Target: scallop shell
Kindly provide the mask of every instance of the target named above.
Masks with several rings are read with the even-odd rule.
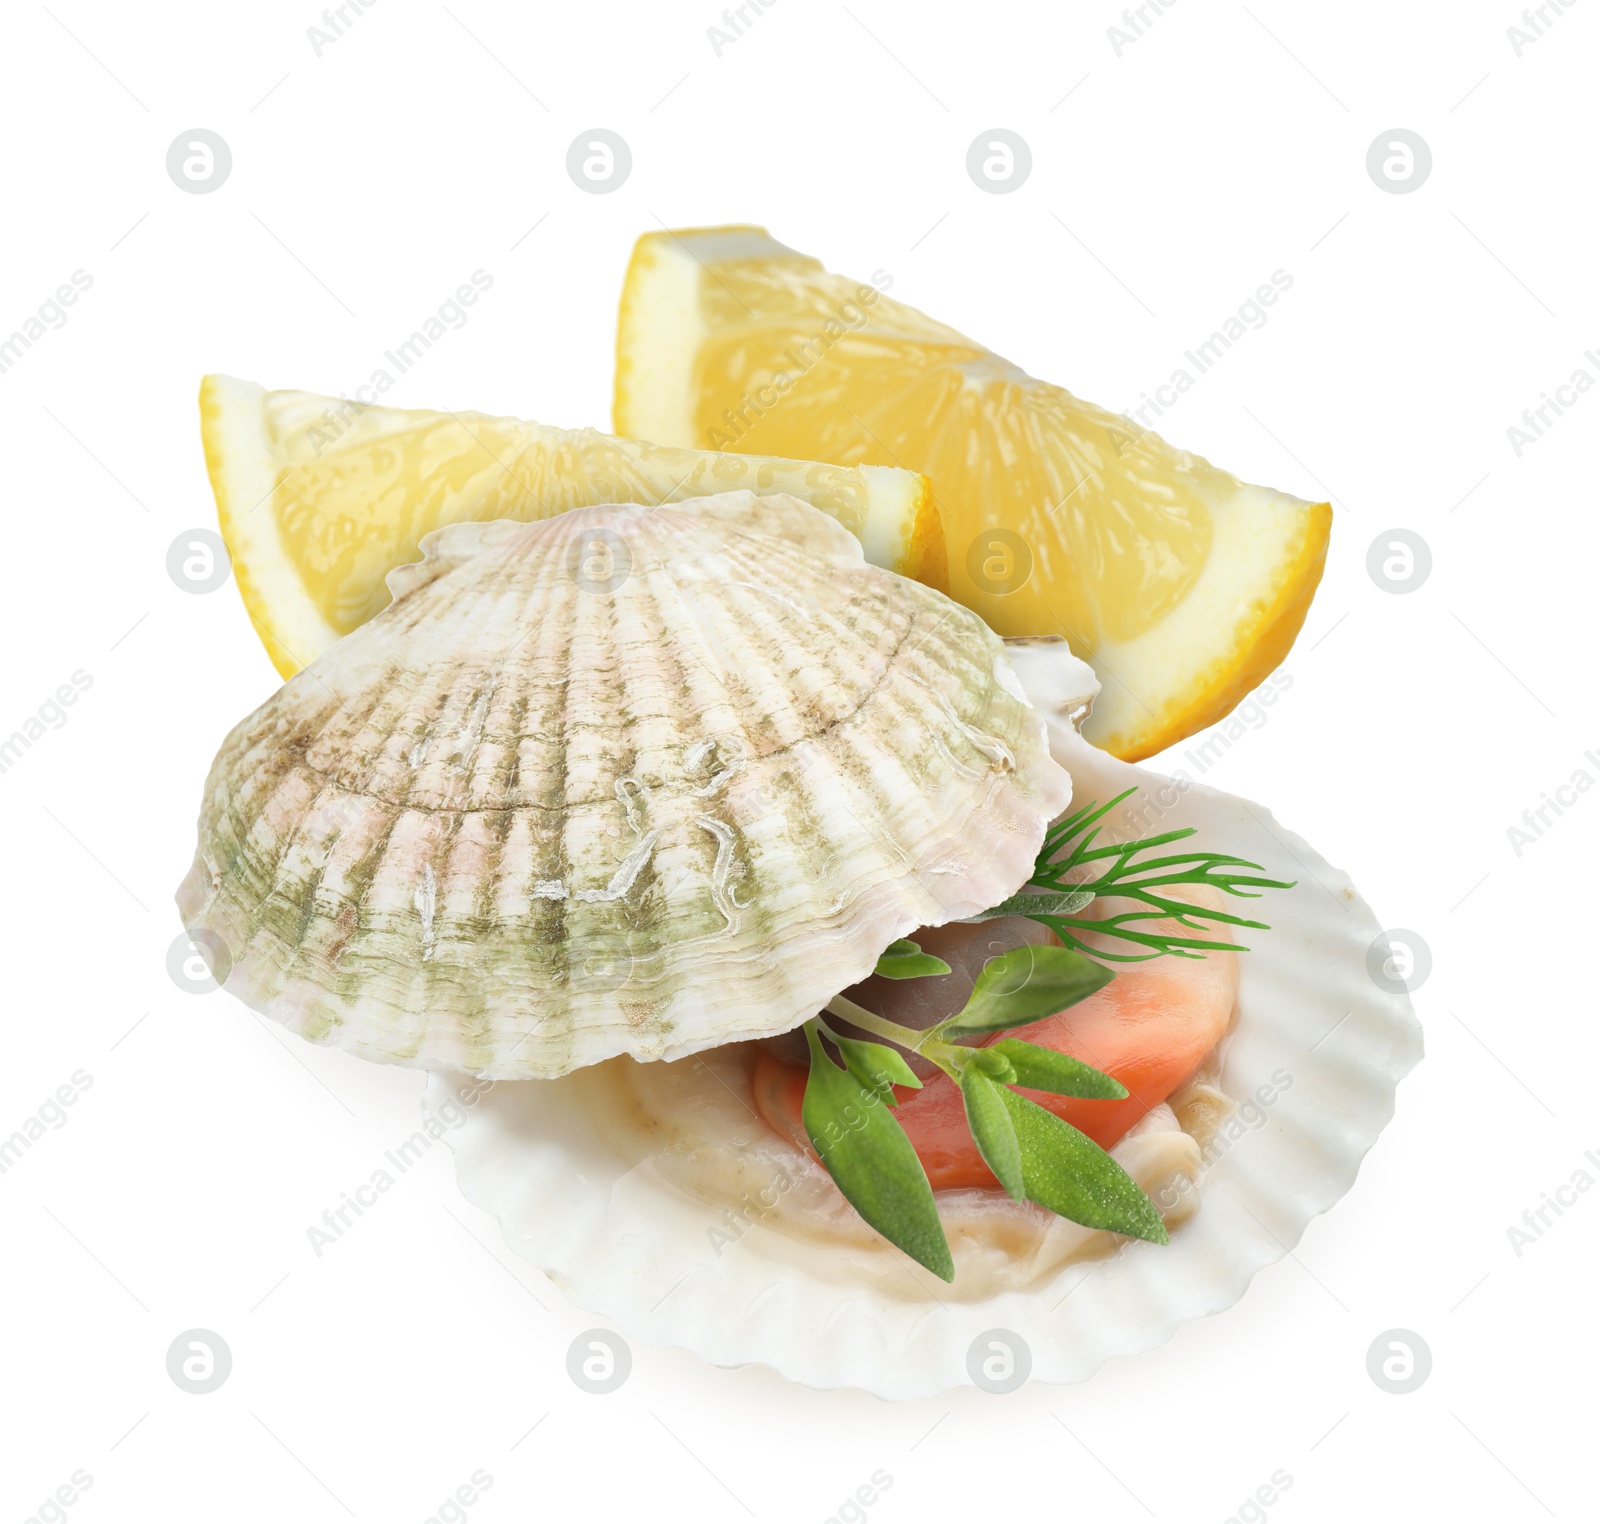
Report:
[[[1112,759],[1081,740],[1074,725],[1092,691],[1044,645],[1015,654],[1015,670],[1049,713],[1053,753],[1071,771],[1078,798],[1106,800],[1132,786],[1157,817],[1138,821],[1138,833],[1193,825],[1205,846],[1245,856],[1298,887],[1270,897],[1271,933],[1254,933],[1242,958],[1236,1024],[1220,1049],[1220,1076],[1173,1102],[1200,1116],[1199,1145],[1162,1118],[1118,1144],[1117,1157],[1143,1181],[1161,1169],[1199,1182],[1168,1247],[1130,1241],[1047,1271],[1023,1288],[966,1298],[925,1276],[893,1275],[895,1251],[878,1240],[841,1248],[779,1232],[760,1203],[740,1223],[673,1183],[681,1160],[626,1156],[609,1092],[596,1084],[600,1071],[538,1086],[472,1087],[447,1074],[430,1077],[423,1103],[450,1139],[464,1196],[499,1219],[509,1246],[548,1274],[574,1302],[644,1343],[681,1346],[718,1365],[763,1364],[811,1388],[858,1388],[885,1398],[912,1399],[975,1383],[997,1329],[1027,1346],[1033,1379],[1064,1384],[1087,1378],[1108,1358],[1160,1346],[1186,1321],[1231,1307],[1258,1271],[1292,1251],[1310,1221],[1340,1200],[1393,1111],[1397,1083],[1421,1057],[1421,1034],[1407,995],[1376,983],[1368,960],[1381,928],[1346,876],[1260,806],[1180,778],[1171,779]],[[940,1209],[955,1240],[965,1205],[944,1194]],[[998,1211],[1027,1210],[996,1198]]]
[[[588,507],[539,524],[455,524],[426,538],[423,563],[392,573],[393,604],[294,678],[227,737],[206,783],[195,863],[178,896],[184,922],[236,996],[307,1038],[377,1060],[511,1079],[558,1075],[617,1054],[667,1060],[730,1040],[790,1030],[872,966],[884,946],[913,927],[975,914],[1024,882],[1047,823],[1071,793],[993,633],[945,596],[864,563],[859,543],[834,520],[793,498],[741,492],[665,507]]]

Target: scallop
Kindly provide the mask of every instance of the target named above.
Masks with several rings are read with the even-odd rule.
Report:
[[[992,631],[942,594],[866,564],[858,542],[834,520],[793,498],[739,492],[677,505],[587,507],[538,524],[455,524],[426,537],[423,562],[390,574],[394,603],[292,679],[226,738],[205,785],[195,862],[177,897],[184,922],[232,994],[306,1038],[376,1060],[504,1080],[558,1076],[618,1055],[657,1061],[791,1029],[872,969],[883,947],[910,930],[979,913],[1025,882],[1048,821],[1068,803],[1071,784]]]
[[[1197,1074],[1115,1143],[1113,1154],[1156,1202],[1172,1234],[1169,1245],[1114,1240],[991,1190],[947,1189],[936,1196],[957,1269],[952,1286],[936,1280],[863,1224],[817,1163],[752,1113],[750,1047],[735,1044],[665,1068],[615,1061],[546,1085],[481,1087],[442,1072],[429,1078],[423,1107],[449,1137],[463,1194],[499,1219],[509,1245],[552,1277],[572,1301],[644,1343],[685,1347],[717,1366],[761,1364],[811,1388],[857,1388],[888,1399],[919,1399],[976,1382],[973,1352],[999,1328],[1030,1350],[1033,1379],[1060,1384],[1084,1380],[1109,1358],[1155,1348],[1187,1321],[1233,1305],[1259,1270],[1293,1251],[1309,1223],[1349,1191],[1362,1159],[1393,1114],[1398,1082],[1421,1057],[1421,1031],[1407,994],[1368,972],[1384,932],[1347,877],[1257,803],[1117,761],[1084,742],[1076,727],[1094,694],[1094,677],[1055,640],[1014,651],[1014,669],[1047,721],[1052,748],[1085,803],[1138,790],[1105,825],[1108,840],[1191,826],[1204,848],[1241,855],[1297,886],[1252,906],[1274,929],[1248,934],[1230,1032]]]

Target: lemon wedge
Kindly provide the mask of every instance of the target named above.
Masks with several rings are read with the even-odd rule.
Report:
[[[646,233],[636,244],[621,299],[613,421],[619,432],[678,446],[817,457],[852,465],[900,466],[929,476],[945,535],[950,593],[1004,635],[1061,635],[1095,667],[1103,688],[1084,731],[1097,745],[1129,761],[1149,756],[1223,717],[1280,663],[1301,626],[1323,570],[1332,508],[1244,482],[1133,423],[1035,378],[959,333],[884,295],[888,277],[859,282],[829,273],[818,260],[785,247],[757,226]]]
[[[944,581],[943,540],[927,480],[917,473],[872,465],[843,468],[813,462],[675,448],[482,414],[401,410],[301,391],[268,391],[252,383],[212,374],[200,386],[201,434],[223,535],[246,608],[276,668],[288,678],[391,601],[384,579],[390,570],[418,559],[420,538],[436,527],[461,520],[536,519],[592,504],[675,501],[729,491],[791,494],[834,516],[857,536],[871,562],[940,587]]]

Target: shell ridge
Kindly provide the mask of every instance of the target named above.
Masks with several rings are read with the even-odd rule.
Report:
[[[992,905],[1020,884],[1065,789],[1036,714],[996,679],[999,638],[935,592],[865,564],[855,539],[826,514],[790,499],[741,493],[684,507],[610,506],[531,524],[494,520],[451,526],[423,548],[429,573],[231,730],[207,778],[197,859],[180,897],[188,925],[214,929],[236,955],[229,990],[306,1037],[378,1059],[514,1079],[557,1074],[620,1052],[664,1059],[791,1028],[868,971],[896,935]],[[570,546],[605,529],[626,548],[619,581],[574,568]]]

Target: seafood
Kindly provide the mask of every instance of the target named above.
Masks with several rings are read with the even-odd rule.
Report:
[[[1123,1134],[1112,1153],[1162,1209],[1171,1244],[1118,1242],[987,1188],[942,1189],[937,1198],[958,1271],[948,1287],[865,1228],[817,1163],[759,1116],[749,1085],[761,1044],[732,1044],[670,1066],[615,1060],[547,1085],[478,1087],[449,1073],[430,1076],[424,1109],[458,1123],[450,1134],[463,1194],[499,1219],[509,1244],[586,1309],[613,1319],[631,1339],[684,1346],[718,1365],[765,1364],[805,1386],[859,1388],[890,1399],[923,1397],[973,1382],[967,1353],[979,1335],[1005,1327],[1029,1345],[1035,1380],[1082,1381],[1110,1356],[1154,1348],[1186,1321],[1237,1302],[1256,1272],[1294,1249],[1309,1222],[1349,1190],[1361,1160],[1393,1113],[1396,1085],[1421,1056],[1421,1032],[1406,995],[1372,981],[1366,957],[1381,928],[1346,876],[1257,804],[1118,762],[1084,742],[1075,727],[1091,697],[1060,650],[1013,651],[1013,666],[1047,722],[1054,756],[1071,771],[1079,799],[1111,799],[1132,785],[1141,791],[1110,823],[1123,836],[1194,825],[1209,845],[1248,856],[1297,887],[1272,898],[1272,934],[1254,934],[1239,961],[1232,1027],[1190,1080]],[[999,937],[1018,923],[990,922]]]
[[[1165,957],[1126,968],[1101,990],[1062,1012],[1004,1033],[1081,1059],[1121,1082],[1130,1093],[1122,1099],[1088,1099],[1028,1092],[1032,1100],[1066,1120],[1103,1147],[1112,1148],[1151,1111],[1165,1103],[1197,1073],[1228,1030],[1234,1011],[1238,977],[1237,954],[1215,952],[1192,959]],[[848,997],[905,1025],[920,1029],[960,1005],[985,959],[1011,946],[1042,941],[1045,929],[1019,917],[917,933],[918,945],[950,962],[955,970],[941,979],[894,982],[874,977]],[[896,1117],[913,1144],[934,1189],[999,1188],[971,1136],[958,1086],[930,1065],[921,1064],[922,1090],[902,1094]],[[769,1050],[757,1057],[751,1080],[760,1112],[777,1131],[806,1147],[800,1114],[806,1071]],[[956,982],[955,996],[931,987]],[[1213,891],[1203,897],[1220,905],[1221,895]]]
[[[1025,882],[1047,824],[1070,800],[1070,785],[996,638],[977,617],[933,590],[865,564],[860,545],[838,522],[793,498],[740,492],[673,505],[587,507],[541,523],[457,523],[426,537],[423,562],[390,574],[393,603],[290,680],[228,736],[206,782],[195,863],[178,894],[183,919],[233,994],[305,1037],[372,1059],[509,1080],[557,1076],[622,1053],[655,1061],[789,1030],[872,969],[882,949],[906,931],[979,913]]]
[[[298,674],[227,737],[206,784],[195,863],[178,894],[185,922],[229,991],[311,1040],[430,1071],[424,1106],[455,1147],[462,1191],[499,1218],[513,1247],[634,1338],[685,1345],[718,1364],[763,1363],[809,1385],[922,1396],[971,1381],[966,1352],[984,1331],[1007,1327],[1031,1345],[1036,1378],[1080,1380],[1109,1355],[1150,1348],[1187,1318],[1224,1307],[1348,1187],[1421,1046],[1410,1003],[1366,973],[1377,924],[1343,876],[1255,805],[1114,761],[1079,736],[1098,683],[1060,639],[1006,642],[939,593],[867,565],[849,531],[799,500],[739,493],[671,505],[587,507],[541,523],[460,523],[427,537],[422,562],[390,573],[391,605]],[[944,975],[862,1006],[841,998],[882,984],[883,951],[913,931],[948,957],[956,1003],[1004,950],[1080,961],[1010,899],[1045,872],[1035,858],[1073,797],[1120,801],[1101,825],[1113,842],[1189,827],[1293,888],[1273,901],[1274,932],[1237,963],[1228,938],[1188,968],[1161,959],[1010,1030],[1122,1078],[1127,1089],[1035,1094],[1108,1147],[1152,1225],[1143,1243],[1003,1191],[962,1123],[951,1061],[926,1044],[893,1086],[905,1132],[938,1192],[926,1208],[948,1239],[947,1263],[931,1273],[858,1216],[797,1119],[796,1031],[818,1015],[922,1030],[951,1004]]]

